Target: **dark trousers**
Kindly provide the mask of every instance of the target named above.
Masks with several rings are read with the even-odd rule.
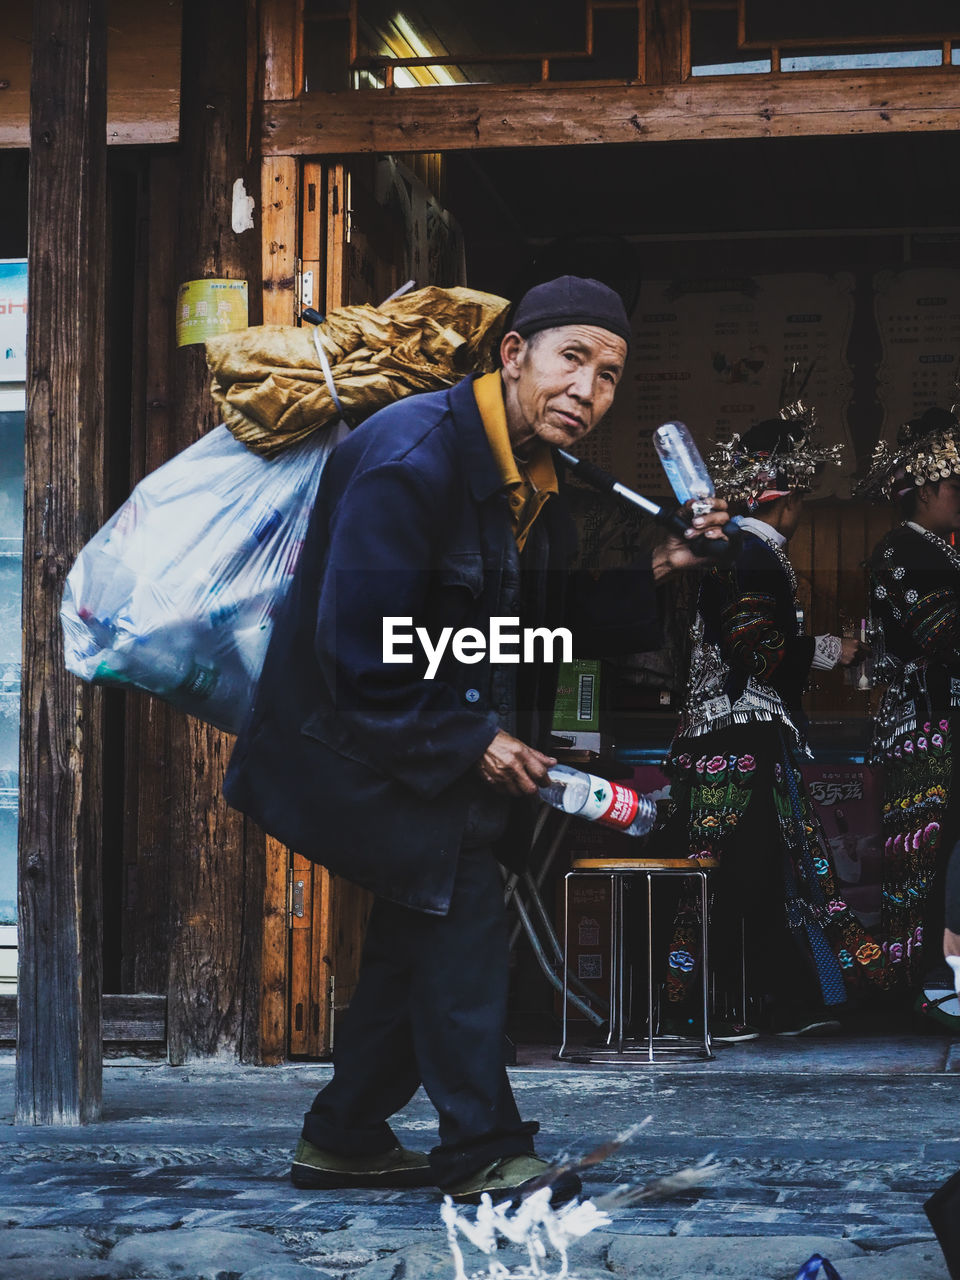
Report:
[[[318,1094],[304,1120],[303,1137],[316,1146],[342,1154],[380,1154],[397,1144],[387,1120],[409,1102],[421,1082],[439,1115],[440,1144],[429,1153],[439,1187],[450,1186],[505,1155],[530,1153],[537,1124],[521,1122],[506,1072],[504,1050],[508,981],[508,952],[502,881],[495,858],[488,848],[461,850],[449,914],[440,918],[377,899],[372,909],[355,996],[336,1031],[333,1080]]]
[[[727,989],[736,993],[739,985],[742,918],[748,987],[758,996],[771,999],[782,1011],[801,1012],[823,1008],[823,998],[809,946],[803,936],[790,927],[787,920],[783,838],[772,785],[772,765],[782,754],[778,731],[774,725],[745,725],[709,735],[698,749],[703,755],[754,754],[768,763],[771,785],[756,785],[734,831],[721,844],[718,869],[711,873],[712,897],[710,916],[711,966]],[[685,947],[699,935],[699,894],[678,887],[672,902],[665,892],[654,925],[654,954],[662,958],[661,981],[665,978],[666,959],[682,922]],[[690,805],[683,801],[660,834],[655,853],[671,857],[684,856],[690,847]],[[695,1016],[700,1002],[699,965],[690,973],[669,1014],[675,1013],[679,1004]]]
[[[744,918],[747,972],[757,992],[773,999],[782,1010],[801,1011],[822,1009],[824,1003],[811,953],[804,935],[788,926],[785,904],[784,853],[779,819],[772,792],[763,789],[755,795],[743,816],[730,850],[726,851],[717,874],[718,910],[726,916],[728,945],[738,948],[738,912]],[[723,928],[718,930],[718,946],[722,946]]]

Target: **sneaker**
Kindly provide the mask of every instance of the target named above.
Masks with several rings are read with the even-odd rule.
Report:
[[[786,1037],[816,1036],[833,1034],[843,1030],[840,1020],[825,1013],[809,1015],[786,1014],[779,1019],[772,1019],[771,1031],[776,1035]]]
[[[960,1034],[960,1001],[954,988],[948,989],[925,987],[917,997],[914,1006],[916,1012],[954,1034]]]
[[[483,1194],[489,1194],[494,1204],[507,1200],[517,1203],[527,1195],[547,1184],[547,1179],[553,1166],[548,1162],[531,1154],[502,1157],[458,1183],[443,1189],[456,1203],[478,1204]],[[558,1173],[556,1180],[550,1182],[552,1205],[558,1205],[577,1197],[582,1189],[581,1181],[574,1173]]]
[[[759,1029],[749,1024],[732,1021],[717,1021],[711,1023],[710,1028],[711,1041],[716,1043],[725,1044],[739,1043],[758,1039],[761,1033]]]
[[[298,1188],[332,1189],[337,1188],[396,1188],[435,1185],[435,1178],[426,1153],[407,1150],[398,1145],[386,1152],[375,1155],[343,1155],[319,1148],[302,1138],[298,1141],[290,1173],[291,1182]]]

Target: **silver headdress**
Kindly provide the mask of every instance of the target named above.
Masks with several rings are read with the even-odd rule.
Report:
[[[777,496],[792,490],[808,491],[815,488],[818,475],[828,461],[839,465],[842,445],[823,445],[816,443],[814,437],[819,428],[815,408],[801,398],[812,369],[812,365],[799,385],[798,365],[794,363],[781,386],[781,408],[777,417],[756,424],[741,436],[735,433],[728,442],[719,444],[707,461],[718,495],[725,498],[732,507],[744,506],[754,511],[764,495]]]
[[[960,406],[954,404],[949,411],[931,407],[922,415],[903,424],[899,429],[894,448],[881,438],[874,448],[866,475],[853,487],[853,496],[865,496],[877,501],[889,500],[929,483],[936,483],[953,475],[960,476]]]

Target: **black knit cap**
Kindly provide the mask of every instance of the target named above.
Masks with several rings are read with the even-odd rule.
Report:
[[[524,294],[516,308],[511,329],[525,338],[546,329],[578,324],[603,328],[630,343],[630,325],[622,299],[615,291],[597,280],[567,275],[533,287]]]

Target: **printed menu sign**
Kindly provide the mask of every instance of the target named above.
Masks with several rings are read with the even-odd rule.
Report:
[[[647,281],[633,316],[633,335],[627,370],[608,423],[581,445],[581,454],[613,471],[623,482],[655,496],[670,493],[651,442],[652,431],[665,420],[685,421],[705,456],[715,444],[778,412],[784,375],[795,360],[804,375],[811,370],[803,398],[816,406],[824,444],[849,443],[847,409],[852,396],[852,373],[846,358],[853,313],[853,275],[802,274]],[[845,479],[856,467],[852,449],[846,449],[843,468],[829,468],[820,493],[848,492]]]
[[[955,384],[960,354],[960,270],[911,268],[878,273],[874,280],[875,314],[884,354],[878,374],[878,393],[884,408],[884,437],[892,443],[901,424],[935,405],[949,409],[960,397]]]

